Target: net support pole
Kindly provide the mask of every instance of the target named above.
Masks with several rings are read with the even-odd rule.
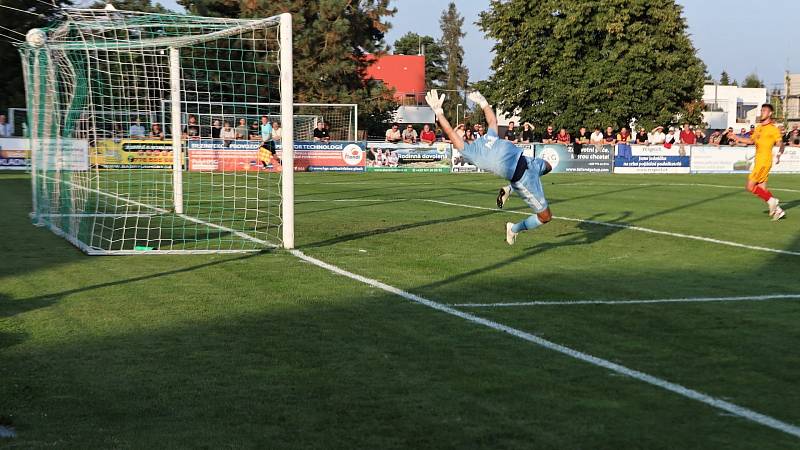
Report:
[[[180,83],[181,79],[180,70],[180,49],[176,47],[169,47],[170,76],[171,127],[173,162],[173,196],[174,210],[176,214],[183,214],[183,194],[182,171],[182,151],[181,106]]]
[[[294,133],[293,76],[293,60],[292,17],[290,13],[282,13],[280,17],[280,87],[281,119],[283,127],[281,140],[282,146],[282,210],[282,237],[284,249],[294,249]]]

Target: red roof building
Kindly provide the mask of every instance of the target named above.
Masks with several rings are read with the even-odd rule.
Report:
[[[424,104],[425,88],[425,55],[384,55],[377,58],[375,62],[367,69],[367,76],[381,81],[388,87],[395,89],[395,97],[401,105],[415,105]]]

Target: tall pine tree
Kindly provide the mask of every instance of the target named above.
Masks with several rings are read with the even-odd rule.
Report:
[[[446,78],[445,61],[443,54],[443,50],[439,42],[435,41],[433,37],[425,35],[419,35],[413,32],[408,32],[395,42],[394,47],[394,54],[416,55],[421,51],[425,58],[426,86],[430,88],[442,86]]]
[[[673,0],[602,0],[574,2],[559,0],[540,0],[533,9],[527,0],[492,0],[490,9],[482,14],[478,25],[496,42],[492,76],[486,82],[488,99],[506,112],[520,108],[522,120],[572,129],[583,125],[622,126],[634,117],[644,126],[670,123],[677,117],[697,124],[701,119],[701,108],[696,107],[701,99],[705,67],[699,59],[689,38],[681,7]]]
[[[240,18],[262,18],[290,11],[293,16],[294,62],[294,84],[295,102],[344,103],[359,103],[359,123],[369,129],[382,127],[382,122],[389,117],[388,112],[396,106],[392,98],[392,93],[379,83],[365,82],[367,68],[372,62],[370,55],[381,55],[387,50],[384,35],[391,25],[384,20],[397,11],[389,6],[390,0],[323,0],[315,1],[293,0],[178,0],[190,13],[209,16]]]
[[[446,67],[446,79],[444,87],[448,91],[444,109],[450,117],[455,117],[456,105],[460,103],[465,107],[466,101],[458,96],[457,91],[465,91],[468,83],[468,70],[464,64],[464,51],[460,40],[466,35],[462,30],[464,19],[457,10],[454,2],[450,2],[447,9],[443,10],[440,20],[440,26],[442,30],[441,46],[443,51]]]

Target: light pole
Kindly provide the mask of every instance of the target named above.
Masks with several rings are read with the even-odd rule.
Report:
[[[459,108],[464,106],[461,104],[457,104],[456,107],[456,117],[457,121],[456,124],[462,123],[461,122],[462,118],[459,115]]]

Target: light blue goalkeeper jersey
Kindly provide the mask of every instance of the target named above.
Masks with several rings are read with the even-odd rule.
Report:
[[[486,134],[473,142],[465,145],[464,149],[460,151],[466,159],[479,168],[489,171],[508,180],[513,177],[520,156],[524,151],[508,140],[500,139],[496,131],[490,128]]]

